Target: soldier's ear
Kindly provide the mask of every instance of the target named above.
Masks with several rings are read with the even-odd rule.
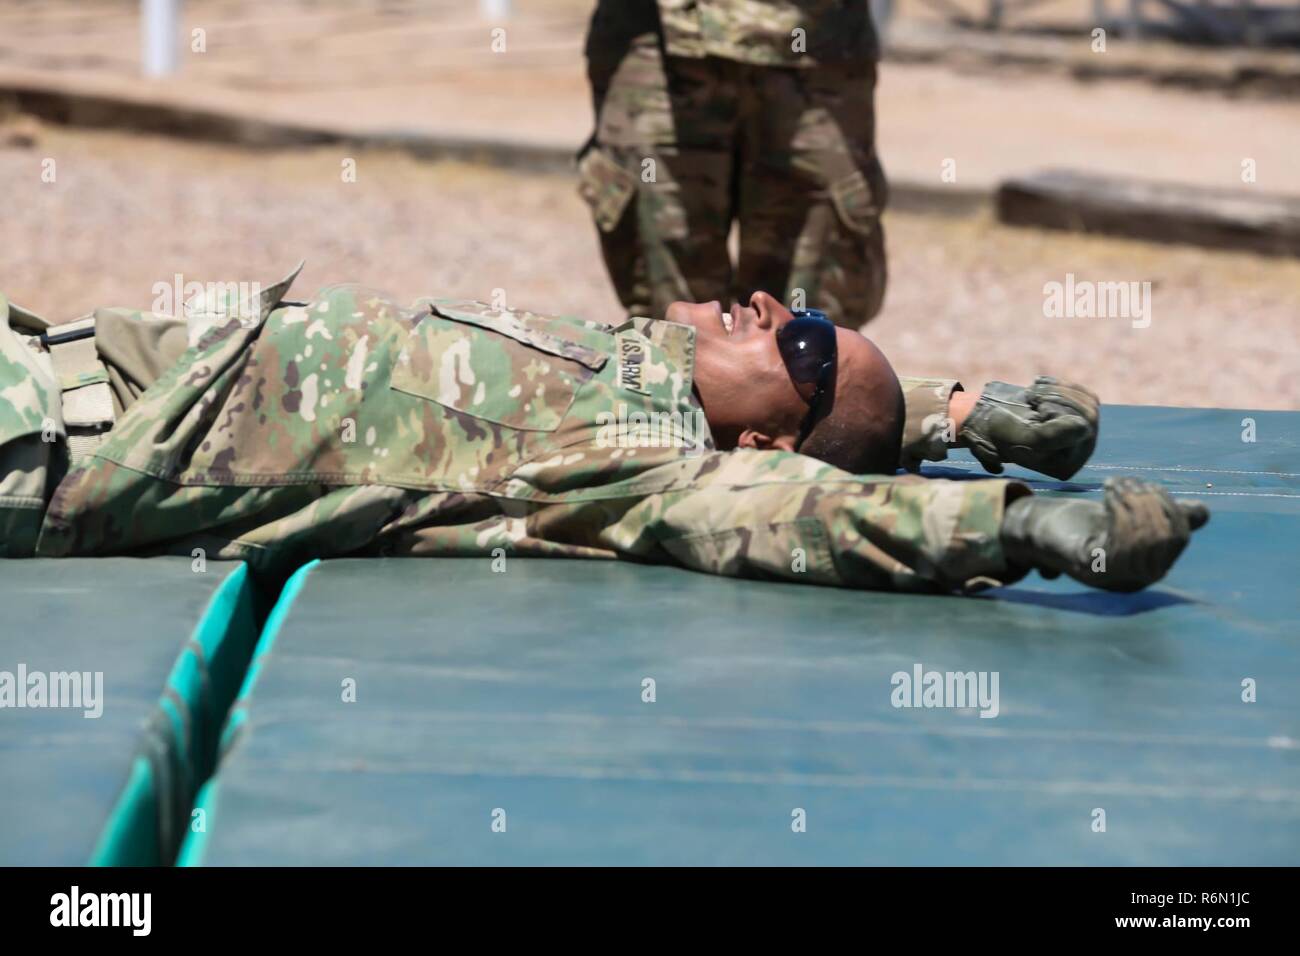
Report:
[[[793,451],[796,440],[793,436],[783,435],[774,438],[762,432],[751,429],[745,429],[741,434],[737,442],[737,447],[763,450],[775,450]]]

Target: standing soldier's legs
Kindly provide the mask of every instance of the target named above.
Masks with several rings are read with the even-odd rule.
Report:
[[[728,151],[682,147],[658,152],[655,180],[642,186],[637,203],[638,230],[651,293],[652,317],[661,319],[671,303],[681,300],[702,302],[716,299],[726,304],[732,293],[733,270],[727,245],[732,215],[732,154]]]
[[[614,62],[598,42],[595,23],[588,46],[589,72],[597,118],[595,135],[579,159],[580,191],[591,207],[600,236],[604,259],[619,298],[630,313],[661,317],[668,304],[677,300],[728,300],[732,286],[732,269],[727,250],[727,237],[734,212],[734,139],[736,128],[736,65],[719,60],[686,60],[663,57],[657,33],[644,33],[616,50],[623,55]]]
[[[886,183],[874,146],[874,64],[796,69],[749,67],[742,109],[742,153],[739,188],[740,250],[738,285],[741,290],[763,290],[794,306],[824,309],[837,324],[856,328],[879,313],[886,285],[885,251],[880,216],[887,199]]]

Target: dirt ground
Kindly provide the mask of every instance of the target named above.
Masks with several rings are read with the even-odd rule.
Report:
[[[584,36],[595,0],[514,0],[505,47],[497,53],[490,42],[494,22],[478,17],[475,0],[189,0],[184,6],[184,30],[203,30],[203,52],[183,46],[176,75],[153,82],[140,77],[139,0],[11,0],[0,3],[0,83],[75,90],[359,133],[405,132],[450,138],[516,142],[574,152],[593,127],[583,54]],[[990,189],[1005,178],[1061,167],[1122,177],[1160,180],[1218,189],[1300,195],[1300,103],[1292,99],[1256,100],[1124,80],[1124,41],[1114,40],[1105,55],[1091,53],[1088,25],[1093,0],[1052,0],[1010,15],[1013,22],[1059,20],[1073,23],[1070,56],[1084,56],[1107,79],[1083,83],[1039,69],[967,63],[907,63],[885,60],[876,93],[879,144],[894,180],[940,188],[953,181],[960,187]],[[897,25],[937,19],[935,6],[919,0],[899,0]],[[1197,63],[1236,64],[1241,51],[1181,51]],[[968,10],[986,9],[988,0],[960,0]],[[1256,178],[1242,182],[1244,160],[1252,162]]]
[[[189,281],[274,281],[304,258],[308,262],[294,294],[304,297],[326,283],[357,280],[408,299],[426,293],[488,299],[500,288],[512,304],[544,311],[609,316],[619,311],[604,274],[592,225],[567,176],[531,176],[375,152],[348,157],[336,148],[270,153],[144,137],[39,127],[31,144],[0,134],[0,173],[5,249],[0,261],[0,292],[52,318],[68,319],[99,305],[150,306],[155,282]],[[1042,371],[1086,382],[1110,402],[1300,409],[1300,261],[1006,228],[985,217],[959,219],[895,212],[886,217],[891,276],[884,312],[866,328],[904,372],[962,376],[971,386],[996,377],[1021,382]],[[1069,273],[1079,282],[1151,282],[1150,325],[1139,329],[1130,318],[1052,318],[1045,316],[1045,284],[1065,281]],[[342,182],[342,163],[356,159],[357,182]],[[54,160],[54,182],[41,181],[49,159]]]

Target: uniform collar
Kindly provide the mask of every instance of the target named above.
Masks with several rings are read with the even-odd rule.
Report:
[[[635,330],[663,350],[667,357],[681,369],[689,383],[693,385],[695,357],[696,330],[691,326],[665,320],[656,320],[645,317],[633,316],[623,323],[609,329],[610,335],[631,329]]]

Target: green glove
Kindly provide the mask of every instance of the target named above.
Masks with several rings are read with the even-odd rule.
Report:
[[[958,443],[967,446],[989,473],[1000,474],[1006,462],[1018,464],[1059,480],[1069,479],[1085,464],[1095,448],[1099,419],[1099,401],[1096,395],[1082,386],[1060,382],[1053,377],[1041,376],[1028,388],[998,382],[987,383],[958,434]]]
[[[1199,501],[1176,501],[1158,484],[1134,478],[1116,478],[1105,481],[1103,501],[1029,496],[1014,500],[1006,510],[1000,536],[1009,563],[1017,570],[1035,569],[1050,579],[1063,572],[1086,585],[1113,591],[1133,592],[1162,579],[1187,544],[1193,531],[1208,522],[1208,509]]]

